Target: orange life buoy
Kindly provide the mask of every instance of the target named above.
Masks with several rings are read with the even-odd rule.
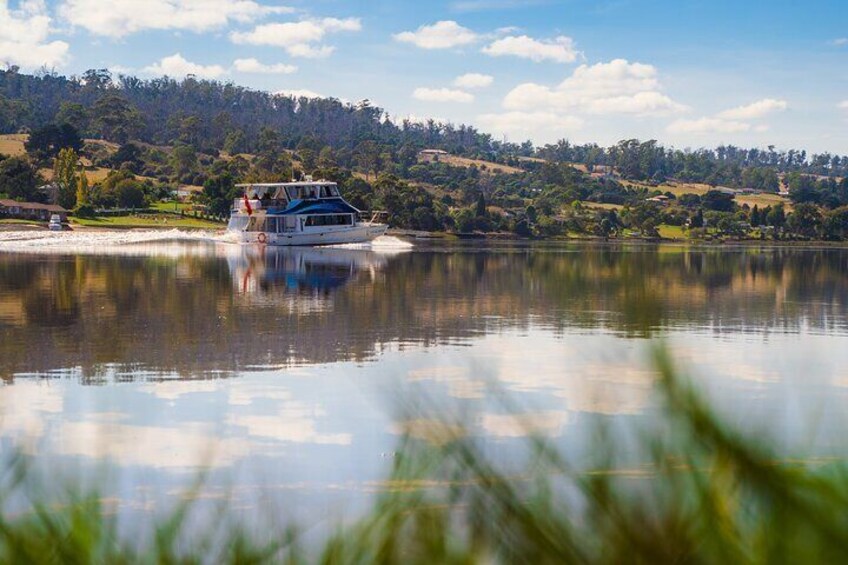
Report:
[[[267,239],[266,233],[262,232],[257,236],[258,243],[266,243]]]

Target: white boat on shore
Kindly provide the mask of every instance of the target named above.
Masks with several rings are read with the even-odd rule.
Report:
[[[330,245],[367,242],[385,234],[388,226],[376,221],[376,215],[366,222],[360,219],[361,212],[342,198],[336,182],[307,180],[302,182],[241,184],[236,186],[244,189],[243,197],[235,200],[228,225],[228,231],[236,234],[241,243],[255,243],[274,246],[303,246]]]

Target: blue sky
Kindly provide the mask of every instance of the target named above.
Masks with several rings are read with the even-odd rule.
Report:
[[[549,0],[355,0],[267,1],[259,0],[0,0],[0,61],[31,71],[45,64],[66,75],[102,67],[148,77],[164,74],[178,78],[188,73],[274,92],[316,93],[355,102],[367,97],[395,118],[434,119],[471,124],[500,138],[546,143],[560,138],[609,144],[626,137],[653,138],[678,147],[707,147],[725,143],[848,153],[848,2],[833,0],[791,1]]]

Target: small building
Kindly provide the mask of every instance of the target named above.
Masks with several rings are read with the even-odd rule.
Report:
[[[663,194],[652,197],[648,198],[647,197],[646,201],[656,203],[663,205],[667,205],[669,202],[669,197]]]
[[[441,157],[445,157],[450,154],[446,151],[438,149],[426,149],[419,151],[418,156],[420,161],[427,162],[438,162]]]
[[[40,221],[49,221],[52,215],[56,214],[60,217],[62,222],[66,222],[68,211],[59,205],[28,202],[23,202],[7,199],[0,199],[0,217],[11,218],[26,219]]]

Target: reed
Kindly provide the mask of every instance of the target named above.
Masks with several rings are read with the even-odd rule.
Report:
[[[439,441],[425,441],[409,434],[400,440],[391,473],[369,512],[352,525],[341,526],[316,549],[304,550],[296,527],[261,534],[250,532],[226,517],[206,531],[189,535],[186,525],[193,508],[192,495],[156,524],[151,537],[130,544],[118,534],[117,518],[104,508],[97,493],[68,489],[58,501],[32,477],[29,459],[19,454],[8,461],[0,485],[0,505],[15,497],[27,497],[31,511],[13,516],[4,511],[0,520],[0,561],[7,563],[189,563],[202,562],[441,563],[508,562],[675,563],[848,562],[848,471],[843,461],[811,462],[782,460],[765,437],[748,437],[724,423],[672,364],[664,349],[656,349],[657,392],[662,400],[662,423],[636,434],[640,465],[633,467],[633,449],[623,450],[618,435],[600,423],[594,428],[592,462],[575,465],[550,441],[527,430],[526,455],[519,470],[489,458],[481,439],[462,433],[461,423],[444,415]],[[191,489],[203,489],[202,477]]]

